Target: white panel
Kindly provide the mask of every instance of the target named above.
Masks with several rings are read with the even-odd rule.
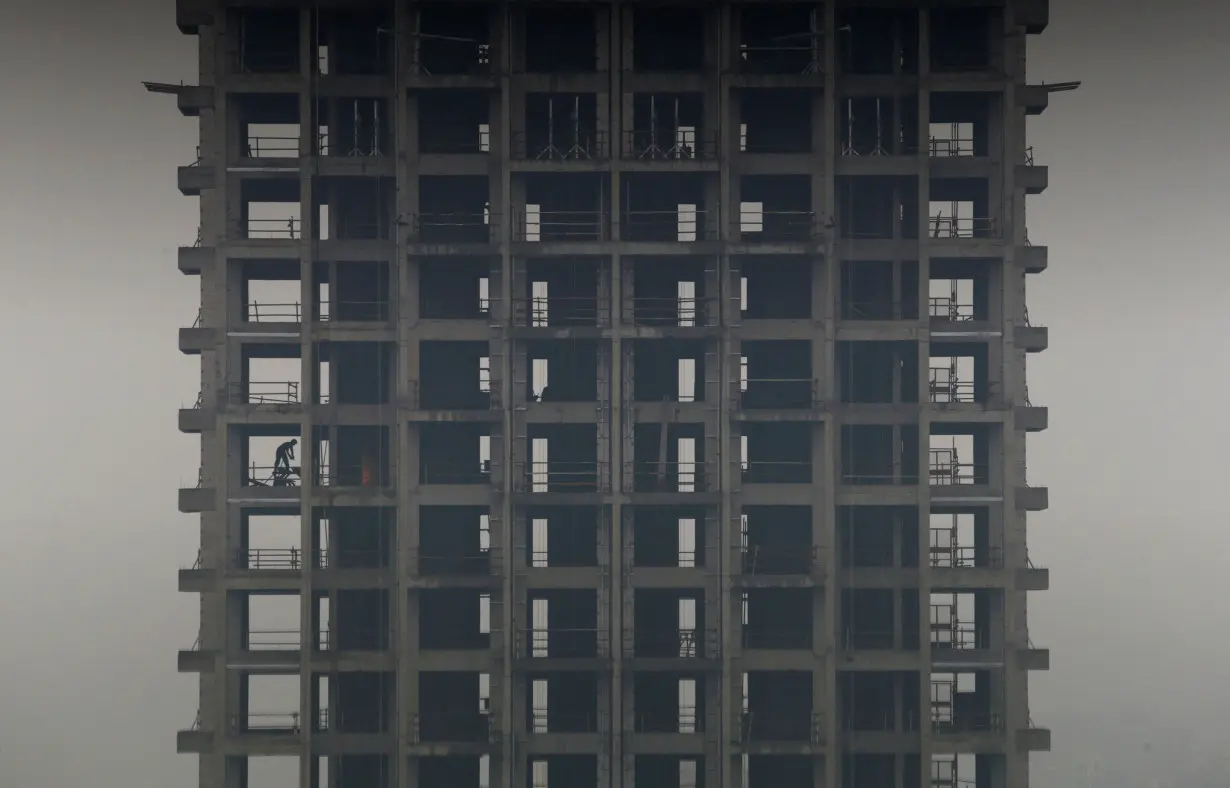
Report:
[[[739,150],[744,153],[747,149],[748,128],[746,123],[741,123],[739,129],[740,138],[739,139]],[[743,784],[746,785],[746,779]]]
[[[741,277],[740,282],[740,310],[746,313],[748,306],[748,277]]]
[[[479,279],[478,286],[479,291],[478,295],[480,311],[485,312],[489,311],[490,303],[490,278],[484,276]]]
[[[698,212],[696,204],[678,204],[677,209],[677,241],[682,242],[697,241],[697,234]]]
[[[747,470],[749,464],[748,459],[748,436],[742,435],[740,439],[741,465],[743,470]]]
[[[320,282],[317,293],[319,308],[319,320],[326,321],[330,320],[330,314],[332,302],[330,295],[330,287],[328,282]]]
[[[484,754],[479,757],[479,788],[490,788],[490,755]]]
[[[697,710],[696,683],[695,679],[680,679],[678,683],[678,712],[679,718],[678,733],[696,733],[696,714]]]
[[[696,441],[692,438],[678,438],[678,492],[695,492],[696,459],[695,445]]]
[[[743,592],[741,595],[741,621],[743,626],[747,626],[749,623],[749,613],[750,611],[749,596],[747,592]]]
[[[697,762],[695,759],[681,759],[679,762],[679,788],[697,788],[697,777],[698,773]]]
[[[697,623],[697,600],[692,598],[682,598],[678,600],[679,620],[678,628],[681,630],[695,630]]]
[[[762,232],[764,228],[764,207],[762,202],[742,202],[740,205],[740,231],[744,233],[753,233]]]
[[[535,679],[532,683],[532,725],[534,733],[546,733],[548,729],[547,721],[548,709],[548,682],[544,679]]]
[[[479,711],[482,713],[490,713],[490,679],[491,677],[489,673],[479,673]]]
[[[678,319],[678,325],[682,327],[696,326],[697,301],[696,296],[696,283],[691,281],[679,281],[677,285]]]
[[[678,363],[678,401],[683,403],[696,401],[696,371],[697,367],[696,360],[691,358],[679,358]]]
[[[548,599],[533,599],[532,604],[532,614],[533,628],[532,649],[531,656],[536,657],[546,657],[548,653],[548,639],[547,634],[548,630],[549,612]]]
[[[491,392],[491,378],[490,357],[485,356],[479,358],[479,389],[483,392]]]
[[[490,151],[490,125],[486,123],[481,123],[478,127],[478,134],[480,151],[485,153]]]
[[[548,438],[534,438],[531,443],[532,465],[532,492],[546,492],[548,487]]]
[[[491,628],[491,598],[490,594],[484,593],[479,596],[480,603],[479,630],[480,634],[490,634]]]
[[[679,518],[678,523],[678,566],[684,568],[696,567],[696,520],[692,518]]]
[[[533,359],[531,365],[531,385],[532,391],[536,399],[541,399],[543,390],[548,386],[549,380],[548,370],[549,368],[548,359]]]
[[[746,392],[748,388],[748,358],[745,356],[740,356],[740,390]]]
[[[529,242],[538,242],[540,239],[541,219],[540,206],[536,204],[527,204],[525,207],[525,240]]]
[[[330,363],[326,361],[319,364],[319,378],[317,386],[317,396],[319,404],[328,404],[330,401]]]
[[[485,553],[490,550],[491,533],[490,528],[490,514],[482,514],[480,517],[480,529],[479,533],[480,539],[480,551]]]
[[[491,458],[491,438],[487,435],[479,436],[479,456],[480,468],[486,468],[490,462]]]
[[[319,234],[319,239],[323,241],[329,240],[329,208],[328,204],[320,204],[318,212],[318,225],[317,229]]]
[[[544,518],[536,518],[532,520],[531,551],[531,566],[540,568],[548,566],[548,520]]]
[[[531,788],[548,788],[548,763],[544,760],[534,760],[531,766]]]
[[[696,152],[696,128],[693,126],[682,125],[676,128],[675,143],[676,150],[679,158],[695,158]]]
[[[749,709],[749,675],[747,672],[743,672],[742,677],[742,711],[746,713]]]
[[[548,310],[549,300],[548,281],[533,281],[531,285],[531,326],[540,327],[547,326],[549,321],[549,314]]]

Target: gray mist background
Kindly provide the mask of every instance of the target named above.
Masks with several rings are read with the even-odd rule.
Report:
[[[1051,592],[1031,595],[1031,639],[1052,651],[1052,672],[1031,675],[1033,720],[1054,730],[1054,753],[1034,757],[1034,786],[1226,786],[1230,767],[1217,765],[1230,698],[1230,605],[1222,583],[1230,566],[1225,467],[1229,272],[1222,245],[1230,207],[1225,34],[1230,11],[1210,1],[1052,0],[1052,27],[1031,42],[1030,81],[1085,80],[1079,93],[1054,96],[1048,113],[1029,122],[1029,140],[1052,173],[1049,192],[1029,200],[1030,238],[1051,248],[1051,270],[1029,280],[1030,318],[1051,328],[1051,349],[1029,361],[1031,399],[1051,408],[1051,430],[1030,440],[1029,479],[1051,489],[1051,511],[1029,518],[1031,557],[1053,570]],[[176,432],[175,408],[193,402],[200,383],[197,362],[176,350],[176,328],[191,324],[197,308],[197,281],[176,272],[175,249],[195,238],[198,201],[176,193],[175,167],[193,160],[196,122],[179,117],[172,97],[146,95],[139,81],[197,82],[196,41],[177,32],[170,0],[2,0],[0,12],[0,493],[0,785],[6,788],[185,786],[196,784],[194,757],[175,755],[175,730],[190,726],[197,706],[194,677],[176,675],[175,651],[193,643],[197,627],[197,597],[176,593],[176,569],[195,559],[196,519],[176,513],[176,488],[196,477],[199,439]]]

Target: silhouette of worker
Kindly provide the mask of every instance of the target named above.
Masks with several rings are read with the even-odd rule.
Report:
[[[289,473],[291,469],[290,463],[295,457],[294,451],[297,444],[297,439],[293,439],[282,444],[277,447],[275,457],[274,470],[283,469]]]

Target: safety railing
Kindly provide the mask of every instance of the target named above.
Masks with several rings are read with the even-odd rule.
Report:
[[[694,210],[624,211],[621,218],[621,237],[622,241],[641,242],[678,243],[718,240],[718,214],[698,208]]]
[[[909,320],[918,319],[918,307],[916,303],[905,303],[889,299],[871,300],[847,300],[843,299],[840,304],[842,320],[874,320],[878,321]]]
[[[296,466],[259,466],[251,463],[248,468],[248,472],[243,485],[249,487],[300,487],[300,468]]]
[[[192,167],[198,167],[202,165],[202,153],[201,148],[198,144],[195,149],[195,158],[189,166]]]
[[[498,398],[493,390],[484,390],[477,384],[469,384],[423,380],[410,382],[409,391],[409,401],[412,408],[428,410],[487,410],[498,406]]]
[[[203,247],[203,228],[198,227],[196,235],[192,248],[199,248]]]
[[[298,323],[302,321],[302,311],[301,304],[297,302],[291,303],[261,303],[253,301],[246,304],[245,322],[258,323]]]
[[[238,714],[232,715],[231,722],[233,732],[241,734],[250,733],[269,735],[295,735],[301,733],[301,715],[297,712],[286,712],[284,713],[272,713]]]
[[[895,633],[891,630],[859,629],[844,629],[842,633],[842,648],[849,650],[888,650],[894,648]]]
[[[231,384],[230,389],[230,395],[233,402],[254,405],[283,405],[300,403],[300,384],[296,381],[242,381]]]
[[[601,211],[541,211],[530,213],[520,210],[516,216],[513,228],[513,240],[521,242],[542,242],[559,241],[582,242],[607,240],[609,237],[608,224],[605,213]]]
[[[235,67],[240,73],[259,74],[289,74],[299,72],[301,66],[298,47],[282,49],[253,44],[249,47],[241,43],[236,55]]]
[[[320,569],[386,569],[390,567],[391,557],[389,551],[373,549],[339,548],[327,548],[314,551],[317,563],[316,567]]]
[[[929,315],[931,319],[952,322],[968,322],[976,319],[975,304],[962,303],[950,297],[930,297],[929,302]]]
[[[711,134],[682,134],[670,128],[656,131],[646,130],[624,131],[623,142],[625,154],[628,158],[637,160],[666,162],[679,161],[712,161],[718,158],[719,145],[716,136]]]
[[[894,485],[911,486],[919,483],[919,474],[904,471],[897,473],[878,473],[850,470],[843,468],[841,476],[841,483],[846,485],[859,486]]]
[[[595,461],[547,461],[518,463],[517,486],[518,491],[538,493],[569,493],[595,492],[599,490],[600,479],[599,464]]]
[[[1034,149],[1032,145],[1025,148],[1024,153],[1023,161],[1026,166],[1034,166],[1035,164]]]
[[[752,545],[741,549],[741,570],[743,574],[755,576],[794,575],[808,575],[820,567],[820,551],[818,547],[807,545]]]
[[[929,155],[934,158],[953,157],[967,157],[976,155],[975,140],[971,138],[944,138],[930,137],[929,142]]]
[[[420,467],[420,483],[426,485],[487,484],[491,482],[491,472],[490,463],[459,461],[435,460],[425,458]]]
[[[513,313],[514,325],[525,327],[594,326],[598,325],[600,315],[598,298],[594,296],[576,296],[574,297],[534,297],[513,299]]]
[[[802,713],[795,715],[754,711],[746,711],[741,713],[740,726],[740,738],[743,743],[776,742],[785,743],[803,743],[818,744],[824,740],[822,717],[818,712]]]
[[[443,554],[418,554],[413,558],[420,576],[488,576],[491,572],[492,563],[490,551],[483,551],[477,554],[469,555]]]
[[[634,721],[634,732],[646,734],[673,734],[678,733],[689,734],[703,732],[703,719],[694,706],[679,706],[675,717],[668,714],[636,714]]]
[[[558,137],[543,133],[529,134],[525,132],[515,132],[510,140],[512,158],[524,161],[549,161],[558,162],[581,161],[602,161],[610,158],[610,149],[608,137],[605,131],[583,129],[576,133],[569,132]]]
[[[879,713],[868,710],[864,707],[858,707],[846,712],[841,719],[841,728],[843,732],[903,732],[918,731],[918,716],[910,712],[902,711],[899,717],[897,713]]]
[[[772,378],[758,378],[746,380],[746,388],[739,391],[738,404],[742,410],[807,409],[815,407],[818,403],[818,382],[812,379]]]
[[[646,460],[634,462],[634,473],[633,488],[634,492],[646,492],[691,493],[705,491],[705,477],[703,465],[698,462],[661,462]]]
[[[813,480],[813,470],[811,461],[778,461],[752,460],[742,464],[742,481],[747,484],[810,484]]]
[[[800,242],[818,240],[823,236],[823,228],[813,211],[741,211],[739,218],[731,226],[731,237],[743,242]]]
[[[241,151],[244,158],[297,158],[299,154],[299,137],[269,136],[249,136],[244,140]]]
[[[567,713],[555,712],[543,707],[532,707],[531,712],[531,721],[530,734],[581,734],[598,732],[601,716],[595,713]]]
[[[993,55],[986,49],[973,49],[965,50],[948,47],[933,48],[931,53],[930,62],[931,71],[939,73],[970,72],[986,72],[994,69]]]
[[[315,485],[323,487],[383,487],[389,485],[389,471],[387,466],[373,459],[371,462],[320,465],[314,473]]]
[[[934,546],[929,547],[929,563],[932,568],[939,569],[986,568],[1001,568],[1003,564],[1002,549],[996,548],[980,549],[974,546]]]
[[[659,551],[648,549],[645,555],[637,554],[634,559],[634,566],[642,568],[694,568],[701,565],[697,562],[702,558],[702,554],[692,550],[664,551]]]
[[[813,42],[795,43],[803,38],[793,40],[791,44],[781,43],[794,37],[788,36],[771,44],[739,44],[740,57],[736,58],[736,66],[740,74],[787,75],[822,74],[824,55],[821,49],[822,34],[815,34]]]
[[[436,708],[428,715],[415,714],[412,721],[411,737],[414,744],[436,744],[452,742],[461,743],[485,743],[495,741],[494,721],[491,715],[477,709],[472,711],[448,710],[441,708]]]
[[[455,243],[490,243],[493,238],[493,216],[484,212],[472,213],[458,212],[416,213],[412,218],[410,240],[422,243],[442,244]]]
[[[297,240],[302,238],[302,223],[300,219],[288,217],[279,219],[247,219],[244,226],[245,237],[249,239],[268,239],[273,240],[280,239],[284,240],[289,239]]]
[[[632,301],[633,309],[633,324],[640,326],[666,326],[689,327],[705,325],[709,305],[708,299],[700,298],[660,297],[634,297]]]
[[[985,649],[990,647],[989,636],[984,630],[980,631],[972,621],[964,621],[950,622],[946,622],[931,624],[930,647],[933,650],[957,650],[961,651]]]
[[[317,320],[321,322],[387,322],[390,318],[390,302],[386,300],[376,301],[344,300],[329,301],[319,301]]]
[[[451,36],[425,36],[420,36],[419,43],[414,47],[410,65],[413,72],[421,76],[455,75],[479,76],[491,74],[492,70],[490,44]]]
[[[204,398],[204,392],[198,392],[198,394],[191,407],[192,410],[199,410],[203,408]]]
[[[981,484],[986,484],[986,464],[971,462],[961,462],[953,448],[929,449],[929,483],[933,486],[951,486]]]
[[[785,629],[772,626],[766,626],[744,625],[742,629],[742,644],[744,649],[771,650],[811,650],[813,646],[813,634],[811,628],[793,628]]]
[[[605,630],[596,628],[551,628],[523,630],[518,632],[517,654],[521,657],[536,659],[590,659],[608,656],[609,633]]]
[[[987,217],[966,217],[934,216],[928,220],[928,236],[934,239],[955,238],[989,238],[994,236],[996,232],[996,224],[993,218]]]
[[[278,629],[274,630],[251,630],[246,633],[246,651],[285,651],[300,650],[302,642],[301,634],[298,629]]]
[[[975,733],[995,733],[1003,731],[1003,721],[1001,715],[993,713],[959,713],[943,708],[937,708],[933,706],[931,712],[931,730],[933,734],[944,735]]]
[[[233,554],[233,566],[238,569],[254,571],[259,570],[282,570],[297,571],[302,568],[305,557],[303,550],[296,548],[286,548],[282,549],[272,548],[236,549]]]
[[[628,656],[640,658],[679,659],[698,659],[705,656],[701,633],[691,627],[671,632],[662,633],[654,632],[639,632],[633,637],[631,652]]]
[[[950,367],[930,367],[929,372],[928,394],[930,403],[973,403],[977,402],[975,381],[957,379],[952,375]]]

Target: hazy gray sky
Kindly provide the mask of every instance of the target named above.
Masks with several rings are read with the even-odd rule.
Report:
[[[195,40],[176,32],[170,0],[70,3],[65,0],[6,0],[0,4],[0,196],[0,337],[2,432],[0,604],[0,784],[6,788],[187,786],[195,783],[195,758],[175,755],[175,730],[192,723],[196,682],[175,672],[175,651],[191,645],[197,629],[197,598],[176,593],[176,570],[196,556],[196,519],[176,513],[176,488],[197,475],[197,438],[176,433],[175,408],[193,401],[200,382],[196,360],[177,354],[176,330],[194,320],[198,281],[176,272],[175,249],[195,237],[197,200],[177,195],[174,168],[193,159],[197,125],[177,115],[173,99],[144,94],[141,79],[196,82]],[[1087,761],[1100,756],[1102,785],[1153,786],[1148,769],[1181,780],[1182,748],[1225,749],[1217,737],[1198,730],[1230,709],[1230,604],[1220,582],[1230,566],[1230,523],[1216,497],[1224,490],[1226,417],[1230,274],[1219,244],[1230,206],[1225,37],[1229,15],[1209,1],[1175,0],[1165,4],[1052,0],[1052,29],[1031,41],[1031,81],[1085,80],[1080,93],[1055,96],[1048,114],[1030,121],[1030,141],[1051,172],[1051,190],[1030,200],[1030,238],[1051,248],[1051,271],[1030,279],[1030,318],[1051,328],[1051,349],[1029,363],[1031,400],[1051,407],[1051,431],[1030,439],[1029,479],[1051,489],[1051,511],[1030,518],[1031,557],[1052,569],[1052,592],[1031,595],[1031,639],[1052,650],[1052,672],[1032,675],[1032,718],[1054,730],[1054,753],[1035,757],[1035,786],[1084,785]]]

